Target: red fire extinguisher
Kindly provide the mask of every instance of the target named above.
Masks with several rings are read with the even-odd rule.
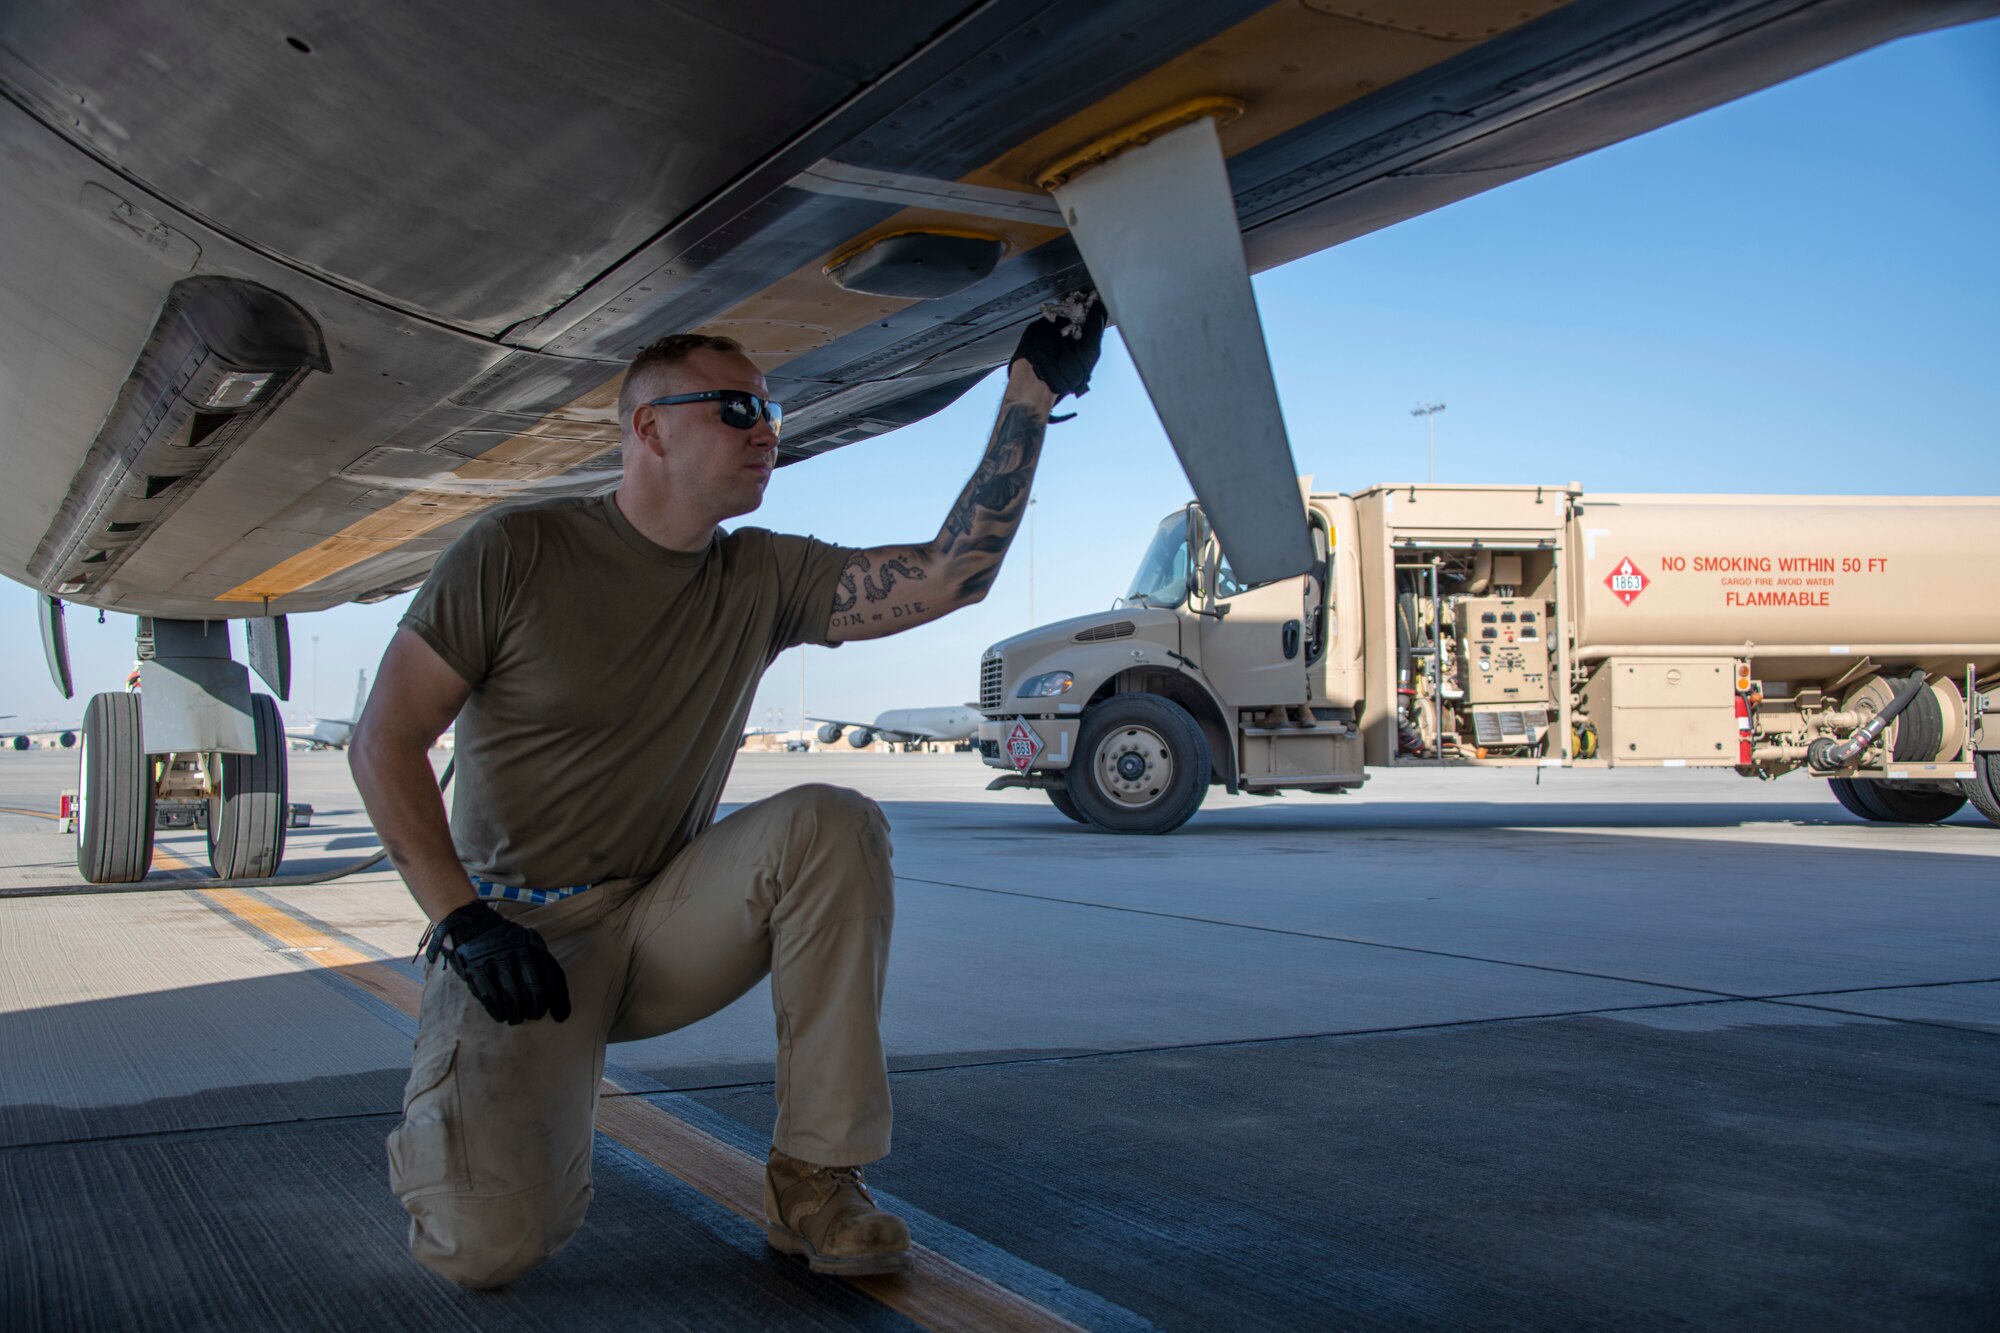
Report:
[[[1743,692],[1738,692],[1735,697],[1735,715],[1739,744],[1739,765],[1750,766],[1753,762],[1753,739],[1748,697]]]

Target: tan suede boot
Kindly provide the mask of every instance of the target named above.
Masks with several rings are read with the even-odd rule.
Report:
[[[905,1272],[909,1262],[909,1233],[903,1220],[876,1207],[857,1167],[821,1167],[786,1155],[772,1148],[767,1165],[765,1198],[768,1242],[780,1252],[805,1256],[812,1272],[850,1276]]]

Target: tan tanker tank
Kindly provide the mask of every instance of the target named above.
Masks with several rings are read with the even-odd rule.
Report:
[[[1576,661],[1669,655],[1752,657],[1760,677],[1816,678],[1827,674],[1827,657],[1870,658],[1961,673],[1969,661],[1985,674],[2000,664],[2000,600],[1982,589],[1978,570],[1963,567],[1968,553],[1990,549],[2000,517],[1990,500],[1781,497],[1585,495],[1575,502],[1570,536]]]

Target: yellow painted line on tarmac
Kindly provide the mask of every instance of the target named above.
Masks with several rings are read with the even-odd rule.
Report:
[[[763,1225],[763,1163],[676,1117],[641,1096],[619,1095],[627,1091],[608,1079],[602,1082],[596,1129],[761,1229]],[[911,1269],[903,1275],[843,1279],[915,1323],[935,1330],[1074,1331],[1078,1326],[1026,1298],[923,1247],[913,1245]],[[201,890],[210,901],[268,935],[297,950],[314,965],[338,970],[338,975],[413,1018],[419,1015],[422,987],[396,968],[366,955],[263,900],[237,889]]]
[[[198,869],[195,865],[171,850],[156,842],[153,849],[152,864],[156,868],[172,871],[186,871]]]
[[[50,812],[9,807],[0,807],[0,814],[8,814],[42,818],[54,820],[60,818],[57,814]]]
[[[414,1018],[420,1013],[421,987],[394,967],[366,955],[242,890],[213,889],[200,891],[208,900],[292,948],[310,951],[307,955],[318,966],[339,969],[340,977]]]

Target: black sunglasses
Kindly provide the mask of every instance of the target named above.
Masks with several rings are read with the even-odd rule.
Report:
[[[735,428],[747,430],[753,427],[760,416],[770,424],[774,434],[780,431],[783,411],[779,403],[742,390],[723,389],[676,395],[650,400],[647,405],[659,406],[711,401],[721,402],[720,417],[723,423]]]

